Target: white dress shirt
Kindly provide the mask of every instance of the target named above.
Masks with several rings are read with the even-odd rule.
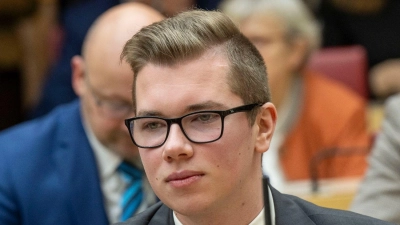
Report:
[[[99,142],[88,125],[86,123],[84,127],[90,144],[94,152],[99,173],[104,204],[106,208],[106,212],[110,223],[115,223],[120,221],[121,213],[122,215],[121,199],[127,184],[120,172],[117,169],[123,159],[113,151],[109,149]],[[137,212],[141,212],[149,206],[157,201],[157,199],[151,188],[146,176],[143,176],[143,180],[144,200],[139,207]],[[141,169],[142,167],[139,159],[134,165]]]

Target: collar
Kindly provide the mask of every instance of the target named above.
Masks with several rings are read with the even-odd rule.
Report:
[[[268,193],[270,201],[269,201],[271,217],[272,221],[271,220],[271,225],[275,225],[275,211],[274,202],[273,198],[272,193],[269,187],[268,188]],[[259,214],[257,216],[249,225],[265,225],[265,209],[263,208]],[[173,211],[173,218],[175,225],[183,225],[176,216],[175,211]]]
[[[89,141],[91,147],[92,147],[96,160],[101,179],[102,180],[105,178],[112,176],[114,172],[115,172],[122,161],[122,158],[115,153],[110,149],[103,145],[97,138],[94,134],[88,123],[84,120],[84,129]]]

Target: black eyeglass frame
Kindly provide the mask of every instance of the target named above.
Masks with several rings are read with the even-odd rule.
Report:
[[[200,144],[214,142],[218,140],[222,137],[224,129],[224,118],[229,115],[240,112],[244,112],[253,110],[256,106],[261,106],[264,104],[258,103],[249,104],[240,106],[226,110],[212,110],[198,111],[187,114],[177,118],[171,118],[171,119],[154,116],[148,116],[136,117],[125,119],[125,124],[129,131],[131,139],[135,145],[141,148],[157,148],[163,145],[166,141],[168,137],[170,130],[171,125],[175,123],[178,124],[182,132],[188,140],[194,143],[198,143]],[[221,119],[221,132],[219,136],[215,139],[208,141],[194,141],[190,138],[188,136],[184,130],[182,124],[182,119],[197,113],[216,113],[220,115]],[[138,119],[142,119],[144,118],[150,118],[161,119],[167,123],[167,130],[166,134],[165,139],[161,144],[154,146],[150,146],[152,147],[138,145],[134,139],[132,130],[130,126],[131,122]]]

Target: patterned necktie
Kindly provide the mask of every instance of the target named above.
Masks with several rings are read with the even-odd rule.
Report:
[[[127,187],[122,197],[122,210],[121,221],[124,221],[133,216],[139,207],[143,199],[142,180],[142,171],[141,171],[132,165],[126,162],[122,162],[118,168],[119,171],[122,172],[124,178],[127,182]]]

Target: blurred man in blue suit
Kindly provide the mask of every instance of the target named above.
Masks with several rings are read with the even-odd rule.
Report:
[[[19,224],[30,225],[70,225],[89,224],[104,225],[119,221],[123,212],[123,207],[120,203],[125,189],[128,185],[118,169],[121,162],[132,164],[143,174],[137,148],[133,145],[123,120],[132,115],[131,96],[132,78],[129,65],[120,62],[119,55],[126,41],[142,27],[163,19],[162,15],[150,7],[137,3],[125,3],[112,8],[100,16],[93,25],[86,36],[82,51],[82,56],[74,56],[71,61],[72,71],[72,85],[80,100],[59,107],[44,117],[16,126],[0,133],[0,224],[5,225]],[[144,209],[155,202],[156,198],[149,185],[145,175],[139,182],[143,196],[135,213]]]

